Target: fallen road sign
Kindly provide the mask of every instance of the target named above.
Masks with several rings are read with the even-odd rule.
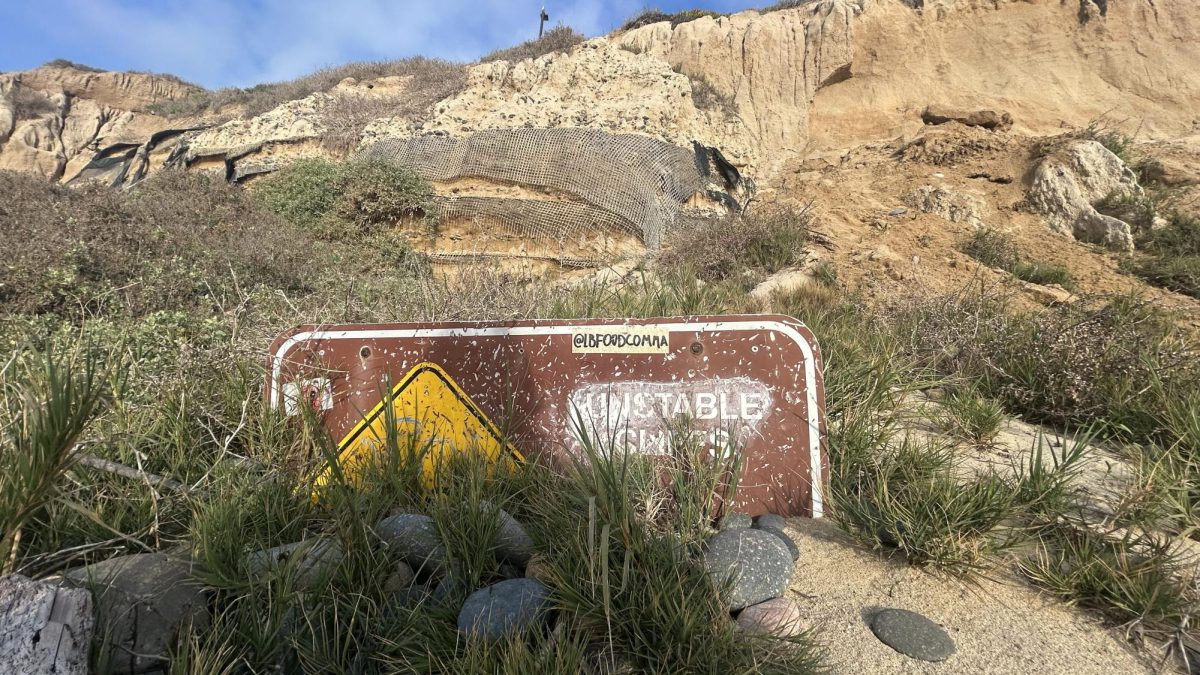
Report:
[[[436,454],[470,448],[499,461],[516,461],[546,453],[559,458],[580,452],[576,430],[581,423],[588,433],[644,455],[665,454],[673,421],[684,417],[716,447],[735,442],[742,454],[742,474],[733,507],[754,514],[768,512],[819,517],[825,509],[823,488],[828,472],[825,443],[824,398],[820,353],[812,333],[798,320],[776,314],[677,318],[299,326],[277,337],[270,350],[267,395],[271,405],[296,415],[301,405],[311,407],[337,444],[341,466],[350,467],[365,454],[379,450],[390,420],[402,431],[437,447]]]

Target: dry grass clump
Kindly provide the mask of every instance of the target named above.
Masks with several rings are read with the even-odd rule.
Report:
[[[1074,280],[1069,270],[1060,265],[1029,261],[1024,259],[1014,241],[1009,235],[990,229],[983,229],[974,233],[961,248],[964,252],[987,266],[1005,270],[1017,278],[1032,283],[1044,285],[1055,284],[1069,290],[1074,288]]]
[[[241,106],[239,117],[247,118],[259,115],[289,101],[303,98],[316,92],[328,91],[348,77],[363,81],[387,77],[412,77],[402,101],[397,101],[398,108],[423,114],[436,102],[462,90],[466,81],[464,66],[437,59],[414,57],[401,60],[361,62],[326,68],[290,81],[261,84],[248,88],[227,88],[214,91],[201,91],[179,100],[163,102],[150,107],[151,112],[169,117],[179,117],[218,112],[229,106]]]
[[[561,52],[567,52],[587,38],[568,26],[558,25],[546,31],[541,38],[529,40],[513,47],[496,50],[482,57],[478,63],[486,63],[503,60],[515,63],[528,59],[534,59],[550,53]]]
[[[93,73],[106,72],[102,69],[60,58],[44,63],[42,67],[67,68]]]
[[[15,120],[35,119],[45,114],[56,112],[58,108],[51,99],[43,92],[18,85],[11,92],[9,98]]]
[[[803,262],[811,215],[807,209],[764,209],[744,215],[699,220],[676,227],[660,260],[663,265],[687,268],[706,281],[733,279],[754,284],[765,276]]]
[[[669,14],[656,9],[645,9],[624,22],[618,30],[627,31],[662,22],[670,22],[673,27],[705,17],[718,17],[727,16],[727,14],[709,10],[697,9],[685,10]]]
[[[777,11],[781,11],[800,8],[812,4],[817,0],[781,0],[781,1],[760,10],[760,13],[768,13]]]
[[[721,92],[706,78],[701,75],[692,76],[688,75],[691,85],[691,94],[693,103],[697,109],[717,111],[728,117],[736,114],[736,106],[733,98]]]

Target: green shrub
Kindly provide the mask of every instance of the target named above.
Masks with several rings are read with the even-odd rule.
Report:
[[[0,171],[0,190],[6,197],[0,207],[0,237],[6,242],[5,261],[0,264],[0,310],[10,313],[50,313],[80,321],[86,317],[122,314],[139,316],[165,310],[184,310],[204,305],[213,298],[266,285],[285,290],[304,289],[310,240],[303,232],[255,205],[238,188],[206,174],[163,171],[126,192],[91,186],[68,190],[39,178]]]
[[[582,34],[567,26],[559,25],[546,31],[541,38],[527,41],[516,46],[491,52],[480,59],[479,63],[486,63],[503,60],[514,63],[528,59],[535,59],[546,54],[558,52],[566,52],[586,39]]]
[[[405,220],[432,216],[434,212],[434,193],[432,187],[412,170],[375,160],[342,164],[323,159],[312,158],[298,161],[255,183],[253,193],[255,199],[267,208],[297,224],[308,228],[323,239],[335,241],[362,235],[377,226],[395,224]]]
[[[1132,268],[1137,275],[1154,285],[1179,293],[1200,299],[1200,256],[1171,256],[1169,257],[1152,257],[1143,259],[1135,263]]]
[[[1071,290],[1075,288],[1074,278],[1066,267],[1054,264],[1021,261],[1010,271],[1017,278],[1032,283],[1042,285],[1058,285],[1065,289]]]
[[[978,446],[987,446],[994,440],[1000,430],[1005,418],[1003,409],[998,402],[984,396],[969,388],[952,387],[941,402],[941,415],[937,418],[942,428]]]
[[[344,166],[339,183],[340,193],[335,204],[337,212],[342,218],[363,228],[373,226],[394,224],[405,219],[424,217],[434,212],[434,192],[430,184],[411,169],[401,168],[381,161],[350,162]]]
[[[1138,242],[1141,249],[1154,254],[1165,256],[1194,257],[1200,256],[1200,217],[1190,215],[1182,213],[1175,213],[1168,220],[1168,226],[1158,230],[1152,230],[1145,233]]]
[[[1140,194],[1127,191],[1118,191],[1104,197],[1100,202],[1095,205],[1100,212],[1119,219],[1139,228],[1149,228],[1157,215],[1162,201],[1167,197],[1159,191],[1145,190]]]
[[[1091,120],[1083,132],[1084,136],[1098,142],[1120,159],[1127,165],[1133,166],[1136,162],[1132,152],[1135,139],[1119,130],[1109,127],[1100,120]]]
[[[340,195],[343,170],[338,164],[321,158],[305,158],[295,162],[254,183],[252,193],[254,199],[275,213],[298,225],[313,227],[334,209]]]
[[[1035,312],[1012,312],[1005,298],[977,288],[949,296],[911,302],[896,311],[897,328],[911,353],[947,376],[968,378],[978,383],[983,393],[1002,402],[1006,409],[1029,420],[1082,428],[1099,422],[1137,442],[1163,441],[1173,445],[1178,434],[1164,420],[1178,400],[1191,400],[1200,385],[1200,372],[1189,355],[1195,347],[1170,319],[1146,302],[1134,298],[1092,299]]]

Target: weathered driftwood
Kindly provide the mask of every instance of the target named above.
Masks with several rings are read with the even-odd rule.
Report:
[[[161,487],[176,492],[189,492],[188,487],[175,480],[144,471],[115,462],[86,454],[82,454],[78,456],[79,464],[131,479],[141,481],[156,487]]]
[[[55,583],[33,581],[19,574],[0,578],[0,675],[30,674],[83,675],[88,674],[88,657],[93,627],[93,605],[88,590],[61,586]]]

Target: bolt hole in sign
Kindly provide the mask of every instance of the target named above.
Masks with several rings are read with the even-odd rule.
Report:
[[[519,462],[547,454],[552,462],[581,454],[578,427],[630,451],[652,456],[668,453],[670,432],[683,418],[715,448],[734,445],[741,451],[741,475],[733,508],[755,514],[767,512],[820,517],[824,511],[823,486],[828,476],[821,355],[811,331],[796,319],[776,314],[643,319],[299,326],[277,337],[270,350],[267,395],[271,405],[295,416],[307,405],[336,442],[340,466],[346,473],[384,446],[390,424],[428,450],[427,463],[444,452],[481,451],[497,462]]]

